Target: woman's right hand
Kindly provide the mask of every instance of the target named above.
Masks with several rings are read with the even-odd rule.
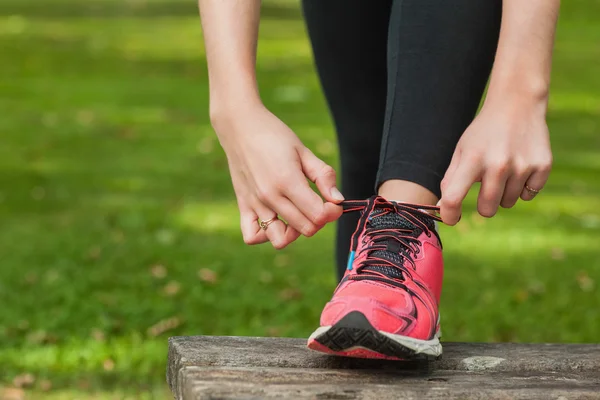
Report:
[[[342,208],[338,205],[344,198],[336,187],[336,175],[334,169],[315,156],[286,125],[262,105],[262,104],[237,109],[234,116],[213,116],[212,123],[220,142],[226,153],[241,218],[241,228],[245,244],[257,244],[270,241],[275,248],[282,249],[301,235],[312,236],[327,223],[338,219],[342,213]],[[269,225],[266,230],[261,230],[258,220],[265,221],[277,216],[286,221],[277,220]],[[315,183],[325,201],[309,187],[307,179]]]

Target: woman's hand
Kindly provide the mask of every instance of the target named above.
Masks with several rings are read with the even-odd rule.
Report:
[[[213,125],[227,155],[229,167],[241,217],[241,227],[244,240],[246,244],[257,244],[270,241],[275,248],[282,249],[301,235],[312,236],[328,222],[336,220],[342,213],[342,208],[335,204],[342,201],[343,197],[336,187],[336,175],[334,169],[315,156],[283,122],[265,108],[262,103],[237,110],[234,117],[213,117]],[[258,221],[266,221],[277,216],[286,221],[276,220],[264,230],[260,228]],[[307,179],[315,183],[325,202],[309,186]]]
[[[205,43],[209,76],[211,120],[227,156],[233,184],[241,214],[241,225],[244,241],[250,245],[270,241],[277,248],[282,248],[297,238],[300,233],[309,236],[314,234],[327,222],[337,219],[342,213],[342,207],[335,205],[344,199],[336,188],[335,171],[320,160],[306,148],[289,128],[265,108],[260,101],[256,79],[256,53],[261,0],[199,0],[199,5]],[[258,221],[268,221],[278,216],[287,221],[275,220],[263,231]],[[326,203],[310,187],[307,178],[315,182]]]
[[[514,102],[498,104],[486,104],[480,113],[466,131],[458,143],[452,160],[441,185],[442,195],[440,202],[442,220],[447,224],[454,225],[460,220],[463,201],[473,183],[482,182],[478,200],[478,212],[485,217],[492,217],[500,206],[507,208],[513,207],[519,198],[527,201],[533,199],[537,194],[525,188],[541,191],[547,180],[552,166],[552,156],[547,125],[545,119],[546,105],[528,106]]]

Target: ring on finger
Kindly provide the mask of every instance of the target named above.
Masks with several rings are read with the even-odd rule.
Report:
[[[259,225],[262,230],[266,231],[269,225],[274,222],[280,219],[279,218],[276,214],[273,218],[266,220],[259,220],[257,221]]]
[[[525,189],[533,196],[534,196],[540,193],[541,189],[536,189],[529,187],[531,186],[525,185]]]

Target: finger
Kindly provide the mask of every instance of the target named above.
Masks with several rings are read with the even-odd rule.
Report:
[[[342,213],[342,207],[332,203],[324,203],[322,199],[312,190],[303,177],[299,181],[291,184],[285,194],[292,203],[296,207],[302,212],[304,216],[316,226],[321,227],[326,223],[336,220]]]
[[[480,163],[473,160],[469,161],[466,157],[461,156],[460,162],[449,181],[447,182],[445,191],[442,192],[442,197],[440,201],[440,213],[444,223],[450,225],[454,225],[459,221],[462,211],[462,203],[473,183],[479,180],[481,173],[481,167]]]
[[[523,190],[525,184],[530,174],[530,169],[517,169],[508,179],[505,187],[503,196],[500,205],[504,208],[510,208],[514,206],[518,200]]]
[[[281,182],[275,186],[279,188],[278,190],[267,190],[257,193],[256,198],[257,204],[252,204],[260,218],[261,215],[259,209],[266,207],[271,211],[276,213],[288,223],[292,227],[297,231],[306,236],[313,236],[318,230],[317,226],[306,217],[280,190],[284,190],[289,191],[289,187],[293,186],[287,181]],[[306,187],[307,191],[318,197],[310,188],[305,180],[300,173],[300,180]],[[319,199],[320,204],[324,203]]]
[[[342,216],[343,212],[343,208],[333,203],[327,202],[324,206],[325,208],[326,222],[333,222],[340,218]]]
[[[287,197],[277,197],[276,200],[269,203],[269,207],[274,211],[292,227],[305,236],[309,237],[314,235],[319,229],[319,227],[308,219]]]
[[[526,189],[525,185],[534,190],[541,191],[545,185],[548,179],[550,171],[550,166],[545,168],[539,169],[533,172],[526,182],[522,190],[521,197],[524,201],[528,201],[532,200],[538,194]]]
[[[276,249],[282,249],[299,237],[299,232],[279,219],[277,219],[269,224],[265,230],[260,229],[263,231],[268,239]],[[266,221],[272,218],[277,218],[277,213],[262,203],[257,201],[254,206],[256,213],[261,221]]]
[[[321,194],[328,202],[339,203],[345,199],[336,185],[336,174],[334,169],[314,155],[308,148],[302,148],[299,153],[303,171],[308,179],[315,183]]]
[[[240,224],[244,242],[249,245],[254,245],[264,243],[268,241],[268,239],[265,233],[258,224],[258,217],[255,211],[248,205],[248,199],[253,197],[247,192],[246,187],[237,174],[232,174],[231,176],[234,190],[240,212]]]
[[[258,221],[258,216],[252,209],[248,209],[240,212],[240,221],[243,238],[244,242],[249,245],[254,245],[264,243],[270,241],[266,235],[265,231],[260,228]]]
[[[496,214],[502,198],[506,184],[507,174],[493,170],[487,171],[482,180],[481,187],[478,197],[478,211],[480,215],[490,218]]]
[[[460,149],[456,149],[452,157],[451,161],[447,170],[441,182],[441,191],[444,192],[447,187],[448,182],[451,180],[457,168],[460,163],[461,153]]]

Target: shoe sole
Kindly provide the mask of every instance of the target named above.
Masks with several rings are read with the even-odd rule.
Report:
[[[313,350],[334,355],[359,358],[366,358],[400,360],[425,360],[429,361],[439,359],[442,353],[442,347],[439,340],[439,331],[432,340],[423,340],[376,330],[362,313],[354,311],[345,316],[333,326],[320,327],[309,337],[307,347]]]

